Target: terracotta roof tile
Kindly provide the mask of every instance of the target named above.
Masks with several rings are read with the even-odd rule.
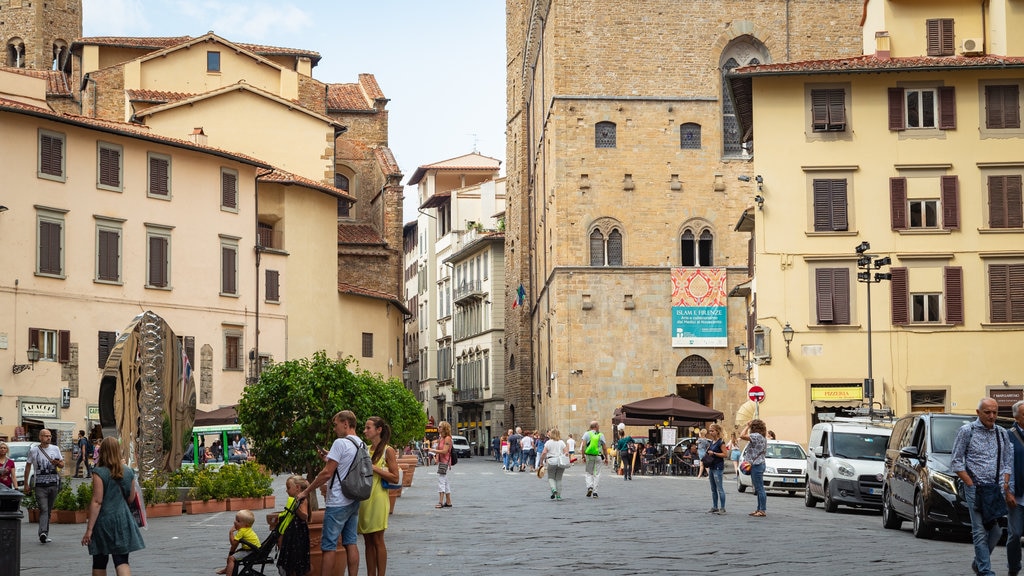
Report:
[[[1011,68],[1024,67],[1024,57],[1013,57],[993,55],[980,56],[918,57],[901,57],[886,59],[879,58],[873,55],[852,58],[788,62],[743,67],[733,70],[733,76],[787,75],[818,73],[832,74],[843,73],[898,71],[940,71],[954,69],[998,68]]]
[[[11,67],[0,67],[3,71],[10,72],[33,77],[45,79],[46,83],[46,94],[49,96],[59,96],[70,97],[72,94],[71,89],[66,76],[63,72],[56,70],[43,70],[27,69]]]
[[[372,226],[363,224],[338,224],[338,240],[339,244],[385,245],[381,236]]]
[[[364,91],[371,100],[385,99],[384,95],[377,82],[373,74],[365,73],[361,73],[358,77]]]
[[[338,282],[338,292],[390,301],[394,304],[405,314],[410,313],[403,302],[399,300],[397,296],[347,283]]]
[[[500,168],[501,161],[497,159],[485,156],[474,152],[469,154],[418,167],[406,185],[415,185],[419,183],[429,170],[492,170],[496,171]]]
[[[394,175],[401,176],[401,171],[391,150],[385,146],[381,146],[374,149],[374,154],[380,167],[385,175]]]
[[[333,186],[317,182],[316,181],[302,176],[296,175],[276,167],[271,173],[260,175],[258,180],[279,183],[287,185],[297,185],[312,189],[321,191],[337,197],[346,199],[355,203],[355,198],[349,195],[344,191]]]
[[[245,49],[263,56],[296,56],[309,57],[315,65],[321,59],[321,55],[315,51],[300,49],[254,44],[236,42],[235,44]]]
[[[139,89],[128,89],[126,92],[130,101],[140,102],[163,103],[173,102],[190,98],[196,95],[192,93],[173,92]]]
[[[368,101],[360,85],[356,83],[347,83],[343,84],[329,84],[327,92],[327,109],[334,111],[366,111],[370,112],[375,111],[371,101]]]
[[[190,36],[166,37],[131,37],[110,36],[106,37],[84,37],[76,40],[75,44],[104,46],[148,50],[160,50],[172,47],[195,39]],[[321,59],[321,55],[316,51],[237,42],[233,44],[262,56],[300,56],[309,57],[315,65]]]

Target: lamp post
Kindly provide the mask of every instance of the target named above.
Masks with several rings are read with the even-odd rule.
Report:
[[[868,400],[868,416],[873,418],[874,390],[872,344],[871,284],[880,282],[884,280],[891,280],[891,273],[874,272],[872,276],[872,270],[878,270],[885,266],[891,265],[891,258],[887,256],[880,258],[876,255],[867,253],[870,248],[870,244],[864,240],[854,249],[859,256],[857,263],[858,268],[857,281],[867,284],[867,325],[868,347],[867,351],[868,367],[868,375],[864,382],[863,389],[864,395]]]
[[[13,374],[18,374],[30,368],[34,371],[34,366],[40,357],[40,351],[36,345],[32,344],[26,352],[29,364],[19,364],[15,363],[12,368]]]
[[[794,330],[788,320],[782,330],[783,339],[784,339],[786,346],[787,358],[790,354],[790,345],[793,339],[795,334]]]

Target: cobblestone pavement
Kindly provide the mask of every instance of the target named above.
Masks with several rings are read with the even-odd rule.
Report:
[[[834,514],[804,507],[801,496],[769,495],[767,518],[749,518],[756,504],[750,491],[738,494],[734,480],[726,479],[728,513],[722,517],[705,513],[712,506],[707,479],[639,476],[628,482],[604,470],[597,499],[586,498],[582,466],[573,467],[565,473],[563,501],[550,501],[548,484],[531,473],[505,472],[490,458],[461,459],[451,474],[454,507],[437,510],[436,477],[432,468],[418,467],[412,485],[398,501],[385,538],[389,552],[388,571],[394,575],[642,574],[801,575],[969,575],[972,549],[967,538],[942,536],[934,540],[915,540],[906,522],[902,531],[883,530],[878,513],[844,509]],[[144,535],[148,548],[131,555],[133,575],[209,575],[222,566],[233,512],[154,519]],[[89,573],[90,558],[80,543],[85,525],[51,525],[52,544],[42,545],[37,540],[35,524],[22,523],[21,575],[46,576]],[[999,575],[1006,573],[1005,548],[998,548],[994,556]],[[286,499],[283,475],[274,484],[279,504]],[[265,512],[257,512],[257,534],[266,535]]]

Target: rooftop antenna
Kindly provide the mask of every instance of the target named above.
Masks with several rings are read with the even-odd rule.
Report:
[[[474,133],[470,133],[469,135],[473,137],[473,153],[479,153],[478,147],[479,139],[478,134]]]

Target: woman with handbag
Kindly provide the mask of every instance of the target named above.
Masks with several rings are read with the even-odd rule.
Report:
[[[431,448],[430,452],[437,455],[438,466],[437,470],[439,495],[439,503],[434,507],[438,509],[452,507],[449,477],[449,472],[451,460],[452,441],[451,434],[451,426],[447,421],[443,421],[438,424],[438,431],[439,435],[436,448]]]
[[[562,478],[565,470],[570,465],[568,449],[565,442],[560,439],[560,432],[557,428],[553,428],[548,431],[548,441],[544,445],[540,460],[548,469],[548,479],[551,490],[550,500],[561,500]]]
[[[105,576],[109,557],[113,555],[116,576],[130,576],[129,553],[145,548],[141,534],[128,504],[135,497],[134,470],[122,464],[122,456],[119,441],[113,437],[106,437],[100,445],[98,466],[93,470],[92,484],[93,496],[89,510],[89,519],[86,531],[81,541],[82,546],[87,546],[92,557],[92,576]]]
[[[723,516],[726,512],[726,496],[723,482],[724,464],[724,458],[729,455],[723,443],[721,427],[716,423],[709,425],[707,432],[707,438],[711,441],[702,462],[707,470],[711,489],[713,508],[707,512]]]
[[[745,460],[750,462],[750,473],[757,500],[757,509],[748,515],[755,517],[766,517],[766,497],[763,478],[766,465],[765,460],[767,441],[765,436],[767,431],[765,422],[758,418],[747,423],[745,427],[740,434],[740,438],[749,442],[746,449]]]

